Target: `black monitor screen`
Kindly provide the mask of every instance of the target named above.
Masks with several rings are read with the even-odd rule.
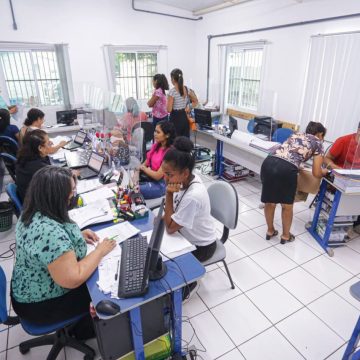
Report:
[[[195,122],[201,127],[208,128],[212,128],[212,123],[211,112],[207,110],[199,109],[194,109],[195,117]]]
[[[57,111],[56,113],[57,123],[64,124],[68,125],[73,123],[76,118],[77,120],[77,110],[67,110],[63,111]]]
[[[231,134],[236,130],[238,130],[238,124],[237,119],[231,116],[229,116],[229,129]]]
[[[159,255],[165,227],[164,221],[162,217],[164,204],[165,199],[163,199],[157,216],[154,221],[154,226],[148,249],[146,263],[145,267],[145,271],[148,271],[150,281],[151,280],[155,280],[160,278],[165,275],[166,271],[165,264],[162,263],[162,259]]]

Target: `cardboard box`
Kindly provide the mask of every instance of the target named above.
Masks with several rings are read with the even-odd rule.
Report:
[[[319,179],[313,176],[311,171],[303,169],[299,171],[298,178],[297,190],[301,192],[306,193],[317,194],[319,190],[321,179]]]

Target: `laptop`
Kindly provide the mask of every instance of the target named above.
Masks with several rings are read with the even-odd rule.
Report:
[[[102,166],[104,162],[104,157],[103,157],[95,152],[92,152],[88,163],[87,166],[79,169],[80,173],[79,175],[79,179],[84,180],[82,179],[87,179],[98,176],[101,170]]]
[[[78,131],[73,141],[65,145],[63,148],[68,150],[72,150],[80,147],[83,145],[86,138],[86,133],[82,131]]]
[[[65,153],[66,164],[68,168],[75,169],[87,166],[90,157],[92,153],[91,149],[84,150],[86,149],[78,149],[80,150]]]

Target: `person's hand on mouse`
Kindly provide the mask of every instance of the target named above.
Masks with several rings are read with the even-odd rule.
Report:
[[[95,245],[99,240],[99,238],[96,234],[96,233],[89,229],[82,231],[83,236],[87,244]]]
[[[172,193],[179,192],[181,189],[181,183],[168,183],[166,189],[166,190],[168,193]]]
[[[103,257],[105,256],[114,249],[117,244],[115,240],[110,240],[112,239],[105,238],[104,240],[97,245],[96,250],[101,252],[101,254]]]

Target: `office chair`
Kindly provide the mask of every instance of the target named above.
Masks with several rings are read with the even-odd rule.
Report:
[[[276,129],[272,136],[272,141],[282,143],[286,141],[294,132],[292,129],[286,128],[279,128],[277,129]]]
[[[7,153],[0,153],[0,159],[2,159],[4,163],[7,170],[8,170],[9,174],[14,181],[16,181],[15,167],[16,161],[16,157]]]
[[[84,360],[93,360],[95,355],[94,350],[90,347],[82,342],[77,340],[69,335],[69,331],[85,314],[77,316],[71,319],[50,325],[35,325],[23,320],[18,317],[12,317],[8,316],[6,301],[6,277],[1,265],[0,268],[0,322],[6,325],[15,325],[20,322],[23,328],[28,334],[39,337],[22,342],[19,346],[19,350],[23,354],[27,353],[31,348],[40,346],[53,345],[46,359],[49,360],[55,360],[63,347],[68,346],[73,348],[85,354]],[[50,334],[54,332],[56,334]]]
[[[147,151],[146,144],[153,141],[154,133],[154,128],[152,123],[144,121],[140,122],[139,122],[134,125],[131,131],[132,135],[136,129],[141,128],[143,132],[142,145],[142,157],[141,161],[144,161],[146,158],[146,153]]]
[[[6,191],[9,197],[13,203],[15,207],[15,215],[16,215],[18,219],[22,210],[22,203],[17,193],[17,188],[16,184],[12,183],[10,183],[6,185]]]
[[[0,152],[5,153],[7,153],[16,157],[17,152],[19,148],[18,144],[15,140],[10,137],[6,136],[0,136]]]
[[[252,120],[250,120],[248,121],[247,130],[250,133],[254,133],[255,121],[253,118]]]
[[[235,287],[227,265],[225,260],[226,256],[226,249],[224,245],[229,236],[229,229],[236,229],[238,218],[238,197],[235,188],[229,183],[222,181],[217,181],[209,186],[208,190],[211,206],[211,215],[217,220],[221,222],[224,226],[223,233],[221,239],[217,241],[217,247],[213,256],[208,260],[202,263],[202,265],[207,266],[214,264],[218,262],[223,262],[224,266],[231,284],[231,288],[234,289]]]

